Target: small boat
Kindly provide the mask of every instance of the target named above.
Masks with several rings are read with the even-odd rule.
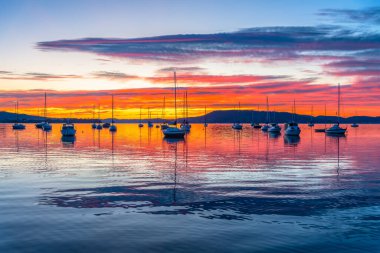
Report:
[[[252,120],[251,127],[255,129],[261,129],[262,126],[258,123],[254,122],[253,117],[254,113],[252,110]],[[260,108],[258,104],[258,112]]]
[[[154,127],[159,128],[160,128],[160,125],[157,125]]]
[[[233,122],[232,129],[237,130],[242,130],[243,126],[238,122],[235,122],[234,124]],[[239,107],[238,114],[239,118],[238,119],[240,122],[240,101],[239,104],[238,109]]]
[[[310,122],[308,124],[309,127],[313,127],[314,126],[313,117],[313,106],[311,106],[311,111]]]
[[[62,125],[61,132],[62,136],[75,136],[76,132],[76,130],[74,126],[74,124],[69,123],[65,123]]]
[[[351,127],[356,128],[360,126],[356,123],[352,123],[354,124],[351,124]]]
[[[95,104],[93,107],[93,118],[92,116],[94,123],[93,121],[92,128],[92,129],[96,129],[97,126],[95,122],[96,122],[95,119]]]
[[[187,132],[190,132],[191,128],[191,126],[188,120],[188,106],[187,91],[185,91],[184,96],[184,106],[183,108],[184,120],[182,124],[180,126],[181,129]]]
[[[47,95],[45,91],[44,102],[44,110],[45,122],[43,123],[41,128],[45,131],[49,131],[52,130],[52,126],[48,123],[47,118]]]
[[[207,118],[207,114],[206,107],[205,105],[204,114],[204,125],[203,123],[204,127],[208,127]]]
[[[19,120],[18,107],[19,107],[18,100],[17,100],[15,104],[15,112],[17,116],[16,118],[16,122],[12,125],[12,128],[15,130],[22,130],[26,128],[24,124],[20,123],[19,124]]]
[[[236,130],[242,130],[243,126],[239,123],[233,123],[232,128]]]
[[[177,125],[177,110],[176,99],[177,95],[176,90],[177,88],[176,71],[174,71],[174,99],[175,115],[175,119],[173,123],[173,126],[169,126],[165,129],[163,131],[165,138],[184,138],[184,137],[186,133],[184,130],[178,128]]]
[[[168,128],[170,126],[166,123],[162,123],[164,124],[161,124],[161,130],[164,130]]]
[[[154,125],[151,120],[151,117],[150,108],[148,108],[148,123],[147,124],[148,128],[152,128]]]
[[[293,112],[292,121],[287,124],[285,130],[285,135],[294,136],[299,136],[301,132],[301,130],[295,120],[296,110],[295,104],[295,100],[294,99],[293,108]]]
[[[42,126],[46,123],[44,122],[38,122],[40,123],[36,123],[35,126],[37,128],[42,129]]]
[[[100,116],[100,103],[98,106],[98,124],[96,125],[96,129],[99,130],[103,129],[103,127],[101,123]]]
[[[110,123],[106,122],[102,124],[102,127],[104,128],[108,128],[112,125]]]
[[[268,132],[271,133],[280,133],[281,131],[281,127],[276,123],[271,123],[268,129]]]
[[[337,123],[335,124],[331,127],[327,129],[326,128],[326,133],[332,135],[345,135],[347,129],[345,128],[341,128],[340,125],[339,121],[340,119],[340,82],[338,85],[338,110],[337,119]]]
[[[140,121],[138,125],[139,129],[140,128],[144,126],[142,122],[142,118],[141,113],[142,113],[141,108],[140,106]]]
[[[269,101],[267,96],[266,101],[266,110],[267,108],[266,122],[261,128],[261,129],[263,132],[267,132],[269,128],[268,121],[269,123]]]
[[[111,126],[109,127],[109,131],[112,132],[116,132],[117,130],[117,128],[115,124],[114,123],[114,96],[112,93],[112,113]]]
[[[263,132],[267,132],[269,128],[269,125],[268,124],[264,124],[261,128],[261,129]]]
[[[326,103],[325,106],[325,117],[324,122],[325,120],[325,124],[324,128],[315,128],[314,131],[317,132],[325,132],[326,130],[326,114],[327,116],[326,109]]]

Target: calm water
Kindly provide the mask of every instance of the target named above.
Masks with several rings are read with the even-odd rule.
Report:
[[[13,131],[11,125],[3,124],[0,129],[0,252],[213,252],[380,252],[380,125],[362,125],[356,129],[350,128],[346,138],[326,137],[324,133],[314,133],[308,126],[302,126],[301,138],[287,138],[283,136],[269,136],[246,125],[242,132],[233,131],[230,125],[210,125],[206,130],[200,125],[195,125],[185,141],[165,141],[159,129],[139,128],[135,125],[118,125],[118,132],[114,135],[105,129],[101,131],[91,129],[90,125],[77,125],[77,136],[74,143],[62,141],[58,125],[53,125],[53,131],[46,134],[30,125],[23,131]]]

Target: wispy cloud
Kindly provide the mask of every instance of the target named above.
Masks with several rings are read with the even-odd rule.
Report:
[[[373,7],[369,8],[356,10],[350,9],[324,9],[318,12],[319,15],[327,17],[338,21],[364,23],[362,22],[369,23],[380,24],[380,7]]]
[[[44,73],[33,72],[20,74],[8,71],[0,71],[0,79],[9,80],[28,80],[43,81],[47,81],[65,79],[70,79],[81,78],[81,76],[77,75],[60,75]]]

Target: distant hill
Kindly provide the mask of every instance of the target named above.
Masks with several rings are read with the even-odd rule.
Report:
[[[208,123],[230,123],[239,121],[241,123],[251,123],[253,117],[253,121],[262,123],[266,121],[266,117],[267,113],[263,111],[241,110],[240,112],[235,110],[222,110],[210,112],[206,116]],[[337,121],[336,117],[332,116],[322,116],[312,117],[309,115],[302,115],[296,114],[296,121],[300,123],[307,123],[311,120],[315,123],[332,123]],[[355,117],[341,118],[340,123],[364,123],[375,124],[380,123],[380,116],[376,117],[362,116],[353,116]],[[285,112],[270,112],[270,122],[286,123],[292,119],[292,114]],[[40,122],[45,118],[41,117],[23,114],[19,114],[19,122],[27,122],[31,123]],[[0,122],[3,123],[15,122],[17,115],[13,113],[5,112],[0,112]],[[200,116],[198,117],[192,117],[188,119],[192,123],[204,123],[204,116]],[[87,119],[73,118],[69,120],[76,123],[89,123],[94,121],[91,119]],[[116,122],[123,123],[135,123],[140,121],[137,119],[115,119]],[[48,118],[49,122],[57,122],[57,123],[66,121],[66,119],[58,118]],[[162,122],[162,119],[151,119],[155,122]],[[103,122],[110,122],[110,119],[104,119]],[[180,117],[177,122],[184,121]],[[143,122],[147,122],[147,120],[143,120]]]

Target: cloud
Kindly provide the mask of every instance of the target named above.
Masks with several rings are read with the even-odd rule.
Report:
[[[72,79],[81,78],[81,76],[77,75],[60,75],[43,73],[33,72],[21,74],[19,74],[7,71],[0,71],[0,79],[9,80],[28,80],[43,81],[47,81],[65,79]]]
[[[133,75],[129,75],[119,72],[112,72],[104,71],[100,71],[98,72],[93,72],[92,75],[97,78],[103,78],[113,80],[127,81],[135,79],[137,79],[140,77]]]
[[[322,16],[331,18],[335,20],[347,22],[367,23],[380,24],[380,7],[373,7],[369,8],[356,10],[350,9],[324,9],[318,12],[319,15]]]
[[[264,60],[286,60],[303,59],[306,55],[310,58],[316,58],[326,56],[327,51],[331,56],[337,51],[343,53],[352,53],[364,50],[380,49],[380,34],[353,33],[351,29],[334,26],[316,26],[314,27],[264,27],[247,29],[226,33],[202,34],[184,34],[139,38],[124,39],[106,38],[88,38],[69,40],[46,41],[37,43],[37,48],[47,51],[55,50],[88,52],[103,56],[147,60],[177,62],[189,60],[220,57],[233,58],[249,58],[257,61]]]

